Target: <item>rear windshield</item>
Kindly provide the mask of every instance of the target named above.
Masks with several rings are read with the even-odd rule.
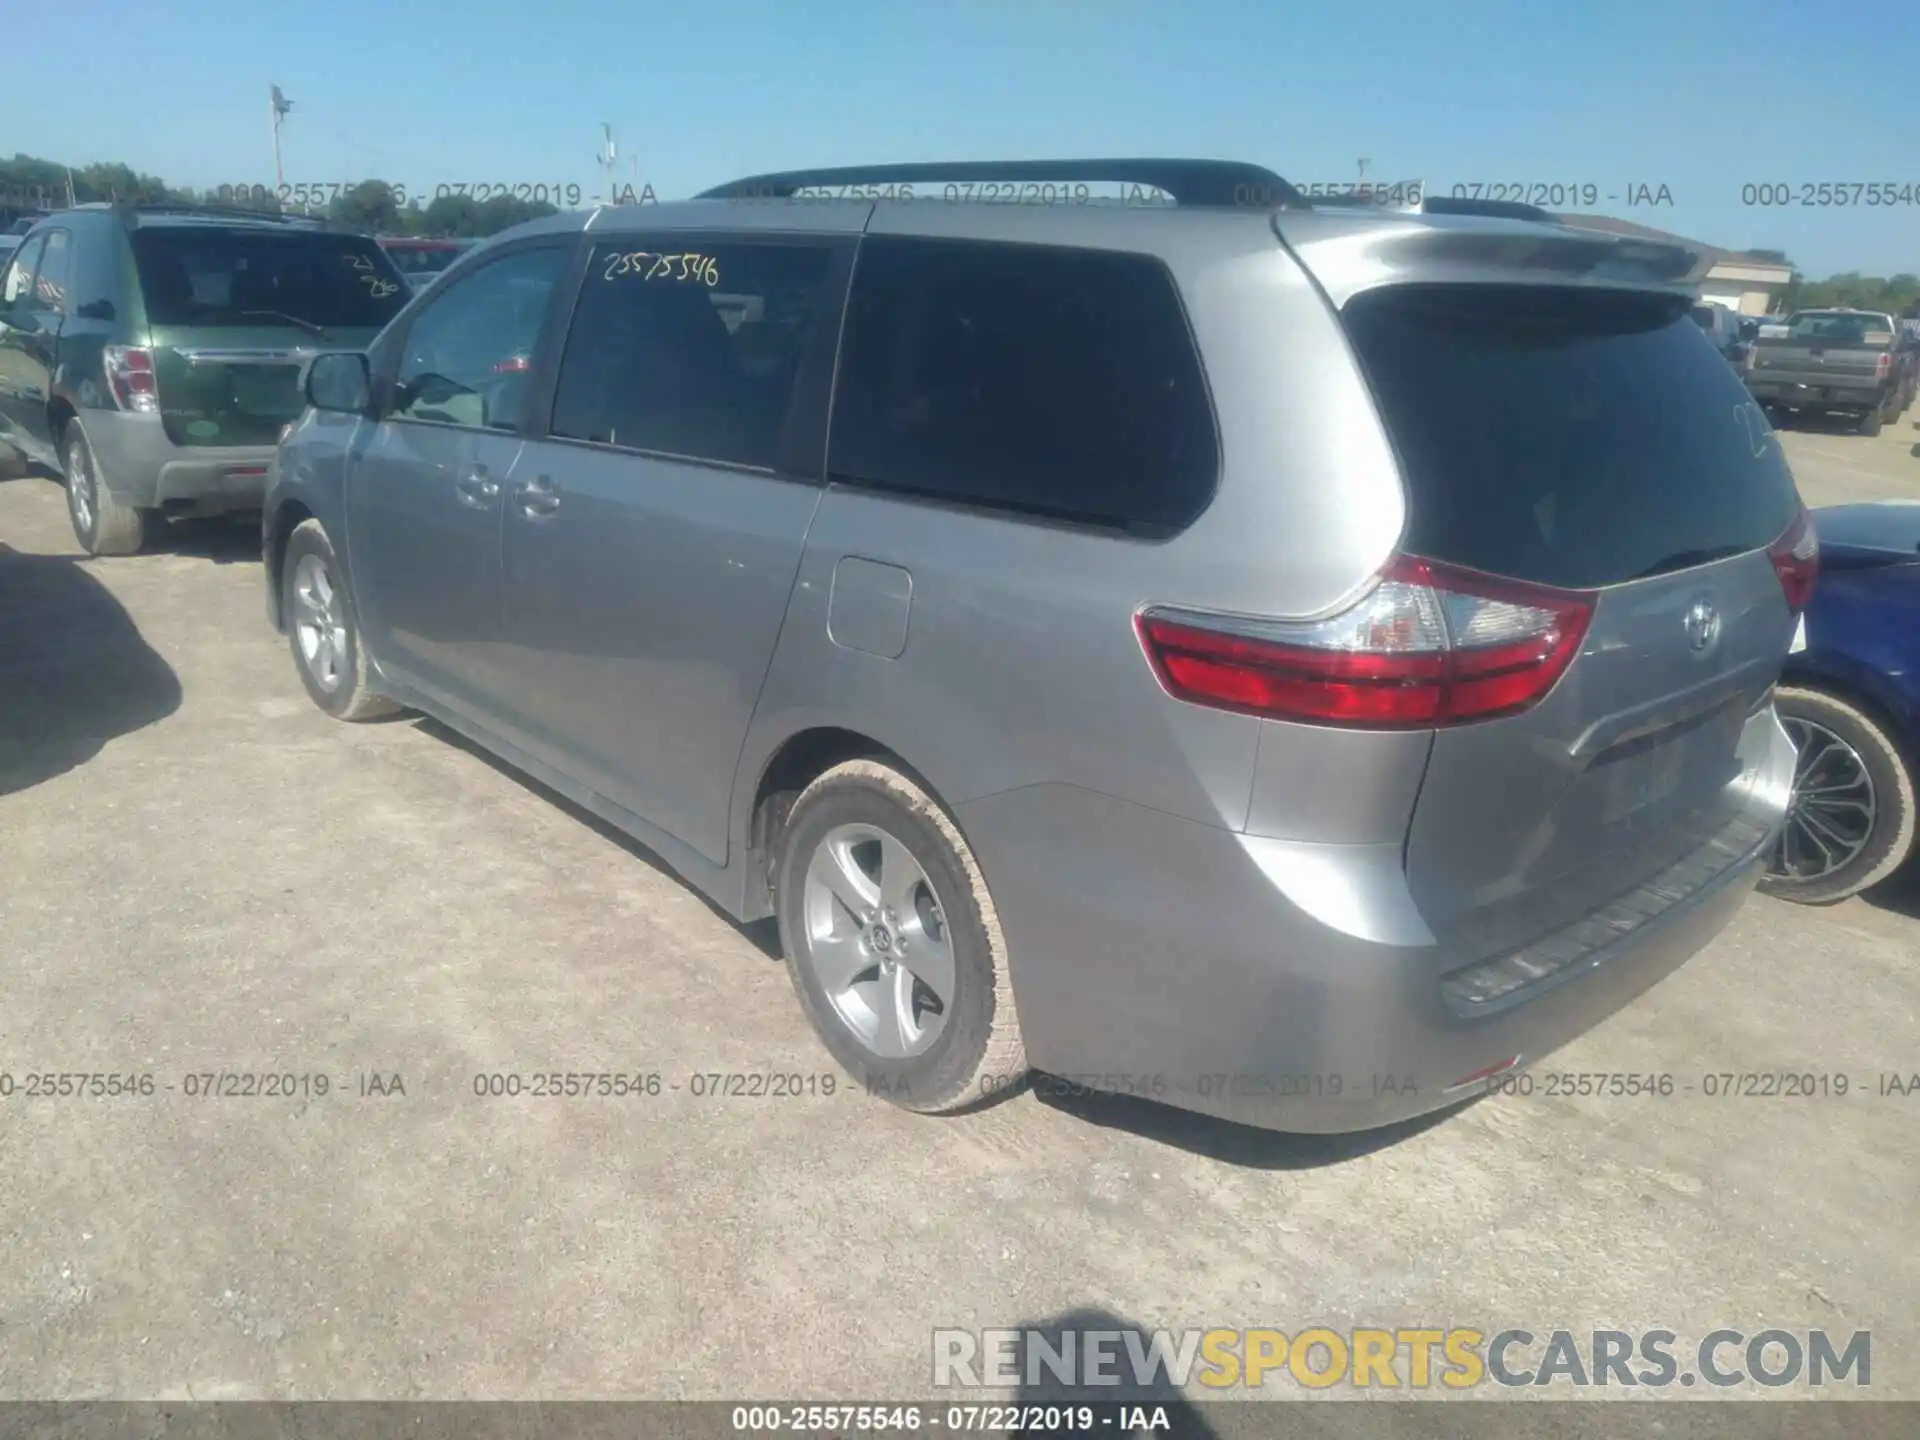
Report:
[[[251,326],[289,324],[337,328],[379,328],[399,312],[410,296],[408,288],[372,239],[332,233],[258,231],[233,228],[183,226],[142,228],[131,239],[149,323],[160,326]]]
[[[1869,333],[1880,337],[1876,343],[1885,343],[1892,338],[1885,317],[1866,314],[1824,314],[1815,312],[1798,315],[1791,322],[1788,339],[1863,345]]]
[[[1402,461],[1409,492],[1408,552],[1537,583],[1586,588],[1626,582],[1766,546],[1791,524],[1799,501],[1780,448],[1737,374],[1699,334],[1684,300],[1589,290],[1467,285],[1386,287],[1354,298],[1342,314]]]

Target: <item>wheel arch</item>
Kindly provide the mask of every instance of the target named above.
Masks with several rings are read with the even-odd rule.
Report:
[[[317,518],[311,509],[300,500],[290,498],[280,502],[274,509],[263,556],[269,616],[276,630],[285,634],[285,620],[282,603],[282,582],[285,554],[293,531],[304,521]]]
[[[880,760],[898,768],[939,805],[958,829],[958,822],[938,787],[895,746],[860,729],[826,722],[800,726],[780,740],[762,762],[751,768],[756,780],[744,807],[741,850],[744,887],[741,916],[743,920],[763,919],[773,914],[771,867],[793,803],[808,784],[834,766],[853,759]]]
[[[1916,744],[1914,712],[1901,696],[1867,667],[1853,664],[1835,665],[1830,663],[1817,666],[1789,664],[1781,675],[1780,686],[1822,692],[1859,710],[1881,730],[1915,779],[1920,783],[1920,745]]]

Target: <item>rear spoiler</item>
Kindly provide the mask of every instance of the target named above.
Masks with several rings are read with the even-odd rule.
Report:
[[[1460,216],[1408,216],[1408,223],[1384,235],[1377,227],[1320,234],[1299,221],[1276,217],[1275,231],[1313,273],[1337,305],[1392,274],[1439,283],[1502,281],[1590,284],[1668,293],[1693,298],[1712,260],[1692,248],[1571,226]]]

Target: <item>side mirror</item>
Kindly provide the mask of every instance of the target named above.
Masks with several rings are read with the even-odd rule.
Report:
[[[371,409],[371,380],[367,357],[362,352],[331,352],[316,356],[308,363],[302,378],[301,390],[307,404],[320,411],[365,414]]]

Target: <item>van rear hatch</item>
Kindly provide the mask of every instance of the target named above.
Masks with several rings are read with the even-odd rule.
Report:
[[[1491,957],[1585,925],[1596,945],[1632,922],[1610,910],[1624,902],[1643,915],[1682,897],[1689,875],[1731,842],[1730,859],[1753,837],[1743,770],[1770,739],[1763,713],[1793,632],[1793,562],[1775,559],[1782,543],[1812,554],[1797,491],[1775,436],[1737,377],[1692,320],[1685,295],[1577,286],[1460,283],[1387,285],[1348,299],[1341,315],[1397,452],[1409,499],[1402,553],[1583,599],[1588,612],[1577,652],[1550,692],[1520,714],[1437,729],[1406,840],[1407,881],[1426,921],[1455,956]]]
[[[259,226],[175,223],[144,225],[130,236],[148,322],[151,372],[166,433],[179,446],[271,446],[283,426],[304,408],[298,389],[299,366],[316,351],[363,349],[402,307],[411,292],[373,240],[353,235]]]

